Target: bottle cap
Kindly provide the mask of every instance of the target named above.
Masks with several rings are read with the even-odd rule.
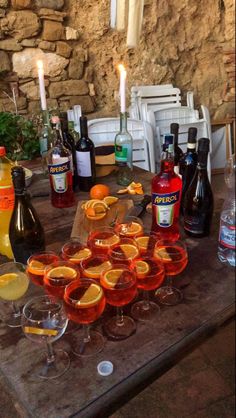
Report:
[[[112,374],[113,372],[113,363],[109,361],[102,361],[97,365],[97,369],[98,373],[102,376],[108,376]]]
[[[197,132],[197,128],[193,127],[190,127],[188,130],[188,143],[195,144],[196,142]]]
[[[177,123],[171,123],[170,127],[171,133],[174,133],[172,134],[177,133],[178,133],[179,129],[179,124]]]
[[[0,146],[0,156],[5,156],[6,154],[6,150],[4,146]]]
[[[174,136],[175,135],[167,133],[169,134],[164,134],[164,140],[163,147],[163,151],[165,151],[169,150],[170,152],[174,151],[171,149],[170,151],[170,147],[172,147],[174,142]]]
[[[11,170],[12,178],[12,179],[16,195],[17,194],[22,194],[25,188],[25,172],[22,166],[15,165]]]

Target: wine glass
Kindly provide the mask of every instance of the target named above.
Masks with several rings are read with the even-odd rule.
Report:
[[[1,265],[0,268],[0,296],[3,300],[10,301],[12,305],[12,313],[11,317],[7,321],[7,325],[10,327],[21,327],[21,312],[15,301],[19,299],[25,294],[27,290],[29,285],[29,281],[28,277],[26,273],[26,268],[23,264],[16,262],[9,262]]]
[[[92,256],[92,252],[80,239],[76,238],[72,238],[64,244],[62,248],[61,253],[62,258],[75,264],[79,266],[81,261],[85,260],[91,257]]]
[[[117,315],[107,320],[103,326],[106,335],[116,340],[124,340],[136,332],[136,325],[134,321],[131,317],[123,315],[123,306],[127,305],[135,298],[137,291],[136,277],[133,271],[125,264],[113,264],[112,268],[102,273],[100,282],[104,290],[105,296],[108,304],[116,307],[117,311]]]
[[[133,304],[131,311],[132,316],[136,319],[143,321],[147,321],[152,319],[160,310],[159,306],[155,303],[149,300],[149,291],[159,288],[164,280],[165,276],[165,272],[164,268],[163,263],[158,261],[150,256],[147,256],[140,258],[133,261],[131,267],[135,272],[137,279],[137,288],[143,291],[143,299]]]
[[[115,232],[121,237],[131,238],[135,237],[140,236],[143,234],[143,223],[141,219],[137,217],[133,216],[126,216],[124,220],[121,222],[117,222],[114,228]]]
[[[156,244],[161,238],[161,234],[157,232],[151,231],[144,229],[142,235],[138,234],[138,235],[133,237],[139,249],[140,255],[142,256],[146,256],[147,254],[151,257],[153,257],[154,249]]]
[[[115,245],[109,249],[108,254],[109,259],[114,263],[119,263],[129,265],[131,262],[133,260],[139,256],[139,251],[138,247],[136,243],[132,238],[128,238],[120,237],[120,241]]]
[[[182,300],[183,296],[182,292],[178,288],[173,287],[172,282],[172,278],[182,272],[186,268],[188,261],[188,257],[187,250],[186,246],[184,242],[179,240],[175,241],[161,240],[156,243],[154,254],[154,258],[163,263],[165,268],[167,279],[167,284],[156,291],[155,294],[157,297],[159,302],[164,305],[173,306],[177,304]]]
[[[45,267],[51,264],[60,259],[58,255],[55,252],[51,251],[40,251],[42,252],[35,253],[31,256],[29,258],[27,261],[27,273],[32,282],[37,285],[42,286],[43,286],[44,273]]]
[[[83,325],[83,332],[77,332],[74,336],[74,342],[72,350],[75,355],[80,356],[93,356],[102,350],[104,345],[104,337],[99,333],[94,331],[90,331],[89,325],[96,321],[102,314],[105,308],[106,302],[103,290],[99,283],[94,280],[86,278],[82,278],[81,281],[73,281],[65,288],[64,300],[65,308],[69,319],[75,322],[75,323]]]
[[[106,255],[108,252],[109,248],[111,248],[119,242],[119,237],[116,233],[112,227],[108,227],[106,226],[104,227],[96,228],[95,230],[91,231],[89,235],[88,236],[88,241],[87,239],[88,246],[92,251],[93,254],[100,255]]]
[[[33,367],[33,374],[41,378],[48,379],[52,379],[60,376],[68,370],[70,364],[70,360],[67,352],[60,350],[54,350],[52,347],[52,343],[60,338],[64,334],[68,320],[63,306],[63,302],[50,296],[45,295],[32,298],[23,308],[22,319],[22,328],[26,337],[32,341],[41,344],[45,343],[47,347],[47,353],[40,356],[40,357]]]
[[[82,261],[81,260],[80,266],[81,272],[83,276],[84,277],[99,280],[102,273],[102,272],[107,270],[111,267],[111,263],[106,256],[98,256],[94,256],[89,258]]]

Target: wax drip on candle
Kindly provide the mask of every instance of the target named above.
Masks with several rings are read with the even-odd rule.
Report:
[[[118,67],[120,74],[120,99],[121,113],[127,112],[126,111],[126,81],[127,73],[124,66],[121,64],[120,63]]]
[[[41,102],[41,106],[42,110],[47,110],[46,96],[44,78],[44,71],[43,62],[40,60],[38,60],[37,63],[38,72],[39,86],[40,96]]]

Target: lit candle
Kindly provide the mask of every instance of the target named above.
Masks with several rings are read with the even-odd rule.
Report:
[[[44,70],[43,63],[40,59],[38,62],[37,60],[38,75],[39,83],[39,87],[41,103],[41,109],[43,110],[47,110],[46,97],[45,89],[44,76]]]
[[[124,113],[126,110],[126,79],[127,73],[123,65],[121,63],[118,68],[119,68],[120,74],[120,97],[121,113]]]

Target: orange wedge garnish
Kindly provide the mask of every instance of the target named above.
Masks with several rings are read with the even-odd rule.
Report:
[[[149,264],[145,261],[141,260],[137,260],[135,263],[135,267],[136,273],[138,278],[142,278],[146,276],[150,270],[150,268]]]
[[[75,279],[77,276],[77,271],[74,269],[70,267],[66,266],[60,266],[53,268],[48,272],[48,276],[51,278],[58,278]]]
[[[147,236],[143,236],[135,238],[135,240],[138,246],[141,251],[146,251],[148,247],[149,239],[149,237]]]
[[[106,271],[104,275],[103,276],[103,282],[111,288],[114,288],[122,274],[123,274],[124,270],[122,269],[114,269]]]
[[[125,255],[127,259],[133,259],[139,255],[139,251],[137,247],[135,245],[129,244],[121,244],[120,247],[123,252]]]
[[[81,298],[77,303],[77,307],[78,306],[81,308],[87,308],[96,305],[100,301],[103,296],[103,291],[101,287],[94,283],[92,283],[85,292]]]
[[[119,236],[115,234],[110,237],[102,239],[98,239],[95,241],[95,245],[98,247],[105,248],[113,246],[119,243],[120,239]]]
[[[133,222],[129,223],[125,223],[121,224],[120,234],[124,235],[122,236],[132,237],[138,234],[142,233],[143,229],[142,225],[136,222]]]
[[[99,279],[101,274],[105,271],[112,267],[110,261],[105,261],[98,265],[85,268],[84,271],[84,275],[89,278]]]
[[[115,203],[119,200],[117,197],[113,196],[107,196],[102,200],[109,206]]]
[[[82,249],[78,251],[74,254],[73,255],[70,259],[71,262],[76,261],[76,262],[84,260],[90,257],[92,253],[90,249],[89,248],[86,248]]]

